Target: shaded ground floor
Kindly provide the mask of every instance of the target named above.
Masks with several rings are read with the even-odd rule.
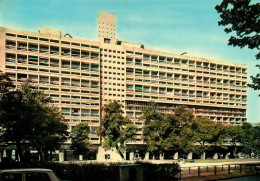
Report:
[[[204,152],[198,153],[181,153],[177,151],[172,150],[168,151],[158,152],[151,153],[146,151],[147,150],[145,145],[127,145],[126,151],[123,155],[123,157],[118,154],[117,150],[113,149],[109,150],[106,150],[99,145],[93,145],[89,147],[89,151],[81,155],[74,155],[71,149],[69,144],[65,144],[60,147],[60,149],[50,153],[49,160],[52,161],[80,161],[89,160],[105,162],[128,161],[142,160],[146,161],[150,160],[165,161],[169,160],[169,161],[173,160],[181,162],[186,160],[203,159],[201,160],[212,159],[216,160],[219,159],[228,159],[233,157],[231,157],[233,150],[229,147],[222,149],[211,149]],[[13,161],[20,160],[16,150],[15,146],[4,146],[0,147],[0,161]],[[30,151],[30,153],[24,154],[30,156],[30,160],[39,161],[39,156],[37,151]],[[242,147],[236,147],[236,157],[247,157],[242,152]]]

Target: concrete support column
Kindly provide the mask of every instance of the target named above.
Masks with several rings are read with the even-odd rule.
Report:
[[[145,155],[145,160],[149,160],[149,152],[146,152]]]
[[[16,158],[16,150],[12,150],[11,156],[12,160],[15,160]]]
[[[7,157],[7,153],[6,150],[3,150],[3,157]]]
[[[213,159],[218,159],[218,153],[215,153],[213,157]]]
[[[134,159],[134,152],[131,151],[129,154],[129,159],[132,160]]]
[[[225,159],[229,159],[230,155],[230,152],[229,152],[225,155]]]
[[[201,155],[201,159],[206,159],[206,152],[203,152]]]
[[[2,150],[0,150],[0,162],[2,162]]]
[[[164,160],[164,156],[163,152],[160,152],[159,156],[159,160]]]
[[[64,153],[64,150],[60,150],[59,153],[59,161],[64,161],[64,155],[65,157]]]
[[[187,159],[190,160],[192,159],[193,155],[193,153],[191,152],[187,155]]]
[[[83,155],[79,155],[79,161],[82,161],[83,159]]]
[[[20,161],[20,157],[17,151],[16,152],[16,160]]]
[[[178,153],[177,151],[174,155],[174,160],[178,160]]]

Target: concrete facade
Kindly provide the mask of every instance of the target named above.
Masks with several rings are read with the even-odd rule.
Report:
[[[148,48],[144,45],[126,42],[116,39],[116,15],[111,13],[100,12],[98,18],[98,41],[92,41],[73,38],[69,35],[63,36],[60,30],[55,30],[48,28],[40,28],[39,32],[31,32],[0,27],[0,70],[6,73],[16,82],[16,86],[28,79],[34,87],[44,91],[46,95],[52,97],[52,103],[60,108],[70,128],[82,122],[88,123],[91,131],[90,139],[93,144],[100,144],[100,138],[95,134],[102,116],[102,107],[105,103],[115,100],[120,102],[123,106],[124,115],[129,117],[138,128],[137,141],[133,144],[143,144],[141,139],[143,122],[139,120],[143,109],[151,100],[158,103],[158,109],[164,113],[173,113],[177,106],[184,105],[193,111],[196,116],[205,116],[217,123],[240,125],[246,121],[247,76],[245,64],[241,64],[169,53]]]

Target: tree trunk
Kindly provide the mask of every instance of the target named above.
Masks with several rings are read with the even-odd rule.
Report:
[[[234,157],[237,158],[237,148],[235,144],[234,151]]]
[[[20,159],[20,162],[23,162],[24,160],[24,156],[22,152],[22,149],[20,141],[16,141],[16,147],[18,155]]]
[[[123,153],[119,151],[120,152],[118,152],[122,159],[124,159],[124,154]],[[116,143],[116,150],[119,150],[119,147]]]
[[[39,161],[42,162],[43,162],[43,154],[40,147],[36,148],[39,155]]]
[[[43,153],[42,152],[38,150],[38,153],[40,157],[40,162],[43,162],[44,157],[43,159]]]
[[[53,155],[51,150],[50,152],[50,159],[52,162],[53,159]]]
[[[48,151],[46,149],[43,153],[44,157],[44,162],[47,162],[48,160]]]

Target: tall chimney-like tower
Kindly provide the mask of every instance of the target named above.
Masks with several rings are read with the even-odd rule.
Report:
[[[114,44],[116,40],[116,15],[113,13],[103,12],[99,12],[98,17],[98,39],[100,42],[107,43],[112,43]]]

